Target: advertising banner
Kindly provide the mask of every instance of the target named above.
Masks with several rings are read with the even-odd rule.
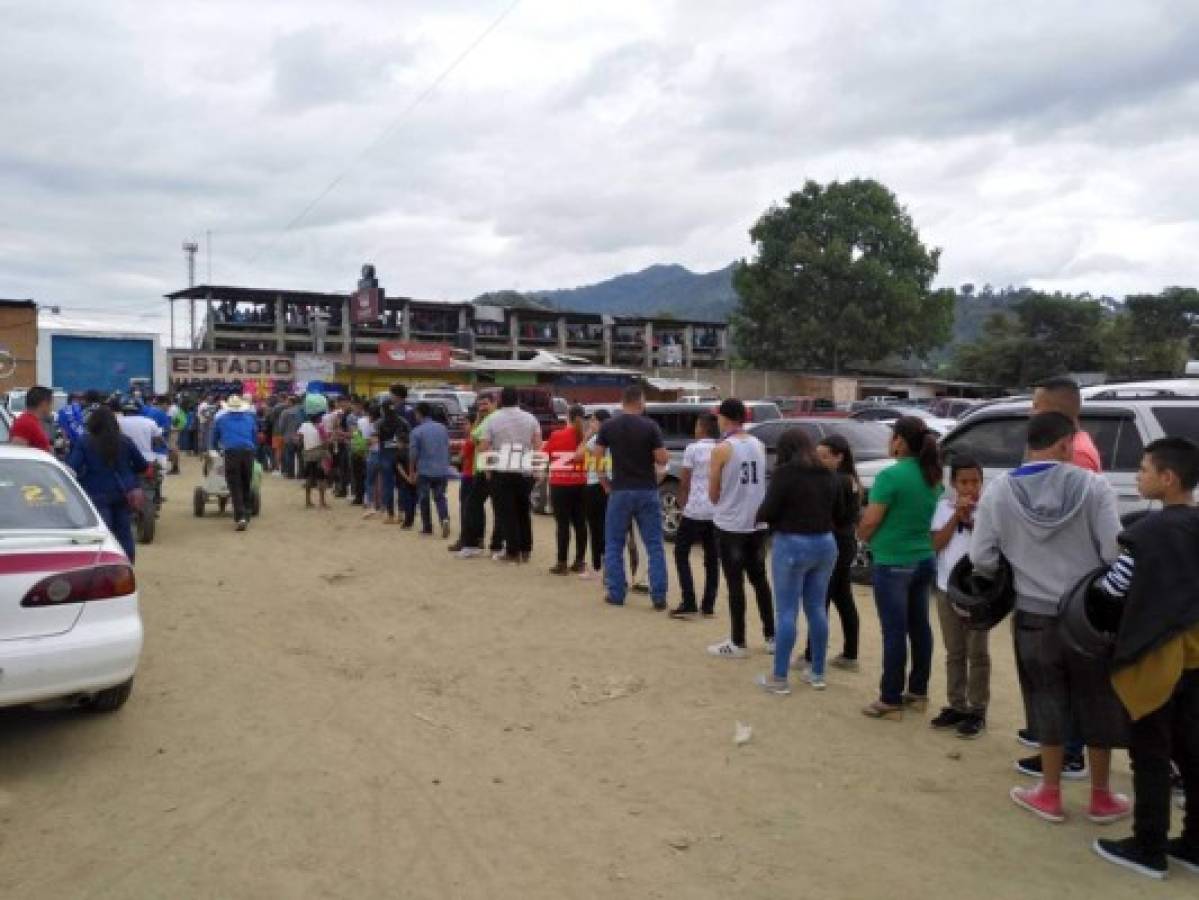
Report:
[[[381,342],[378,349],[378,365],[384,368],[399,369],[449,369],[452,362],[452,347],[448,344],[440,344],[413,342]]]

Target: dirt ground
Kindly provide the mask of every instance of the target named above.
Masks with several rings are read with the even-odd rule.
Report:
[[[749,661],[711,660],[703,647],[725,635],[727,614],[708,622],[671,622],[636,594],[624,610],[605,607],[595,583],[550,576],[552,522],[537,519],[534,564],[519,568],[451,559],[443,542],[364,520],[341,500],[331,512],[305,511],[295,483],[266,478],[263,515],[246,534],[234,534],[229,518],[193,518],[189,499],[197,468],[190,461],[183,477],[171,478],[158,540],[137,561],[147,641],[134,696],[116,716],[25,710],[0,711],[0,898],[702,898],[1197,897],[1199,878],[1178,871],[1162,886],[1102,864],[1088,846],[1102,830],[1083,819],[1084,786],[1068,785],[1069,824],[1043,824],[1010,804],[1018,704],[1008,631],[996,632],[992,733],[973,743],[930,732],[925,715],[894,723],[869,722],[857,710],[872,697],[878,676],[879,627],[863,591],[863,673],[832,673],[828,691],[766,697],[751,682],[768,664],[758,637]],[[753,727],[750,743],[733,743],[738,720]],[[1117,786],[1128,790],[1127,761],[1121,756]],[[938,653],[934,700],[944,685]]]

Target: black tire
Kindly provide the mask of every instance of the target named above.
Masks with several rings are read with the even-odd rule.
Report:
[[[872,569],[873,563],[871,550],[867,543],[859,541],[857,553],[850,569],[850,578],[852,583],[860,585],[872,585]]]
[[[672,543],[676,538],[682,517],[682,510],[679,506],[679,483],[671,478],[659,484],[659,492],[662,509],[662,523],[664,540]]]
[[[138,527],[137,532],[138,542],[142,544],[152,544],[156,533],[156,525],[157,513],[152,505],[139,514],[138,519]]]
[[[117,711],[124,705],[131,695],[133,684],[133,679],[114,687],[97,692],[86,706],[89,711],[100,713],[109,713]]]
[[[196,517],[204,517],[207,501],[207,495],[203,487],[197,486],[194,491],[193,496],[193,510]]]
[[[256,491],[251,494],[250,503],[250,513],[252,517],[259,517],[261,510],[261,493]]]

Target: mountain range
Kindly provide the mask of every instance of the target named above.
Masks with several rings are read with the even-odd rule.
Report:
[[[724,268],[713,272],[695,273],[680,265],[655,265],[638,272],[621,275],[595,284],[573,288],[524,292],[506,291],[488,293],[476,298],[473,302],[510,306],[538,307],[596,314],[658,315],[682,319],[716,321],[725,321],[738,300],[732,285],[733,263]]]

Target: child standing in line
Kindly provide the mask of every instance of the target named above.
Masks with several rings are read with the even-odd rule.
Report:
[[[1145,450],[1137,480],[1141,497],[1163,503],[1163,508],[1133,524],[1120,537],[1121,555],[1091,592],[1122,608],[1111,665],[1114,690],[1132,718],[1130,748],[1135,799],[1132,836],[1122,840],[1095,840],[1094,850],[1103,859],[1155,879],[1165,879],[1170,862],[1199,874],[1199,594],[1195,587],[1199,580],[1199,512],[1195,508],[1194,491],[1199,482],[1199,446],[1183,438],[1166,438],[1151,443]],[[1171,758],[1179,765],[1186,801],[1182,836],[1170,840]]]
[[[987,707],[989,702],[991,663],[988,646],[989,632],[970,629],[952,608],[947,595],[949,576],[955,566],[969,551],[974,522],[974,515],[983,487],[982,467],[975,460],[959,457],[951,463],[951,495],[943,496],[938,502],[931,525],[933,545],[937,552],[936,603],[946,655],[948,705],[929,723],[936,730],[954,730],[959,738],[972,739],[979,737],[985,729]]]

